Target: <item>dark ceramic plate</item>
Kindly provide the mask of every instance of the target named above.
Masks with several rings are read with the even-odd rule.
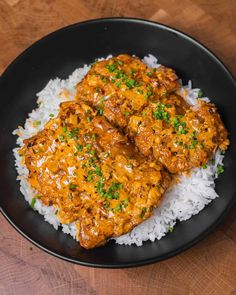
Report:
[[[108,268],[135,266],[156,262],[172,256],[192,246],[204,237],[219,223],[229,210],[234,201],[236,190],[236,83],[227,69],[210,51],[196,41],[182,33],[163,25],[142,20],[121,18],[94,20],[73,25],[54,32],[37,42],[25,51],[9,66],[0,79],[1,106],[0,111],[0,193],[1,211],[6,218],[23,236],[42,249],[49,253],[66,260],[83,265]],[[141,57],[149,53],[159,57],[159,62],[176,70],[178,75],[185,81],[191,79],[194,86],[203,89],[204,93],[218,106],[224,122],[230,133],[231,144],[225,156],[225,171],[216,182],[216,189],[221,198],[216,199],[199,214],[184,222],[178,223],[173,232],[159,241],[153,242],[145,242],[142,247],[117,245],[110,241],[106,246],[87,251],[83,249],[69,236],[53,229],[51,225],[43,221],[43,217],[29,207],[19,190],[19,185],[16,180],[16,174],[12,152],[16,138],[10,134],[14,129],[25,121],[27,115],[36,105],[36,99],[35,94],[44,87],[49,79],[56,77],[65,78],[76,68],[88,63],[93,62],[95,58],[111,54],[116,55],[121,53],[134,54]]]

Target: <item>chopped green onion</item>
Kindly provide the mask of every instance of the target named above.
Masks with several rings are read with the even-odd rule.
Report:
[[[174,117],[171,123],[172,127],[174,127],[177,132],[178,130],[177,134],[187,134],[188,132],[187,128],[186,127],[186,122],[182,121],[183,122],[179,121],[179,117],[180,118],[184,117],[181,115],[176,116],[178,117]]]
[[[117,75],[116,73],[116,78],[119,79],[123,77],[124,77],[124,72],[122,71],[116,71]]]
[[[203,149],[204,149],[205,145],[203,142],[201,143],[200,144],[200,148]]]
[[[30,205],[32,209],[33,208],[34,209],[36,201],[36,198],[32,198]]]
[[[94,173],[99,176],[102,176],[102,172],[100,168],[98,167],[96,167]]]
[[[87,143],[85,147],[88,149],[89,149],[91,148],[91,144],[89,142],[88,145]]]
[[[116,83],[116,87],[119,89],[121,86],[122,82],[120,81]]]
[[[199,90],[198,94],[198,98],[202,98],[203,96],[204,95],[202,90]]]
[[[106,68],[110,71],[108,72],[112,72],[111,73],[115,71],[116,67],[117,68],[115,64],[110,64],[112,65],[106,65]]]
[[[205,164],[203,164],[202,167],[203,169],[207,169],[207,165]]]
[[[107,202],[102,206],[106,209],[107,208],[109,208],[110,204],[109,202]]]
[[[79,128],[73,128],[72,130],[67,133],[67,137],[71,139],[74,138],[78,139],[78,134]]]
[[[76,146],[77,151],[82,151],[83,150],[83,146],[79,144],[79,145]]]
[[[130,114],[130,112],[126,111],[125,113],[124,111],[124,114],[127,118]]]
[[[147,208],[145,207],[143,207],[140,214],[139,215],[140,218],[143,218],[147,210]]]
[[[88,182],[92,181],[93,180],[93,176],[92,175],[88,175],[86,179]]]
[[[101,115],[103,114],[103,110],[101,109],[97,109],[98,114]]]
[[[38,194],[36,195],[35,196],[36,199],[41,199],[42,197],[43,196]]]
[[[133,89],[135,86],[135,80],[131,79],[130,79],[126,81],[126,85],[129,89]]]
[[[194,131],[190,134],[190,138],[193,139],[195,138],[197,133],[196,130]]]
[[[126,208],[128,206],[129,202],[129,198],[127,197],[126,199],[121,201],[121,204],[123,208]]]
[[[67,136],[70,140],[73,136],[71,132],[71,130],[67,135]]]
[[[58,137],[60,141],[64,141],[65,140],[63,135],[59,135]]]
[[[169,122],[170,118],[169,114],[165,111],[165,105],[163,104],[158,104],[154,112],[153,113],[154,118],[159,120],[163,120],[167,122]]]
[[[75,184],[70,184],[69,188],[72,190],[73,190],[78,186]]]
[[[90,154],[94,156],[96,153],[96,151],[95,150],[91,150],[90,153]]]
[[[224,169],[222,165],[218,164],[217,167],[217,174],[220,174],[224,172]]]
[[[93,140],[97,140],[95,139],[99,136],[97,134],[93,134],[92,137]]]
[[[122,205],[120,204],[118,204],[114,209],[115,212],[121,212],[122,210]]]
[[[117,189],[122,189],[123,187],[122,183],[117,183],[116,185]]]
[[[194,149],[198,143],[198,141],[196,140],[192,140],[190,146],[189,147],[190,149]]]

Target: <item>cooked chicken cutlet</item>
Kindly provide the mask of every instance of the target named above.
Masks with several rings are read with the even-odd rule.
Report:
[[[178,173],[189,170],[193,168],[205,165],[212,157],[218,148],[225,150],[229,143],[227,138],[228,134],[222,122],[214,104],[207,103],[203,101],[199,101],[198,105],[190,107],[181,97],[175,94],[172,94],[167,97],[163,97],[157,102],[150,102],[148,106],[143,110],[142,115],[138,116],[131,116],[128,125],[128,132],[134,139],[136,145],[142,153],[147,156],[153,156],[157,159],[172,173]]]
[[[87,105],[74,102],[66,102],[61,104],[58,116],[50,120],[45,126],[43,130],[36,135],[24,141],[24,145],[19,152],[29,172],[28,180],[31,186],[36,189],[38,193],[37,197],[46,205],[54,205],[57,209],[57,216],[61,222],[67,224],[75,221],[77,228],[77,237],[82,247],[89,249],[104,244],[109,238],[119,236],[128,232],[134,227],[150,217],[160,201],[170,182],[170,176],[157,161],[147,160],[138,153],[134,145],[127,141],[126,137],[121,134],[106,121],[107,120]]]
[[[126,55],[120,55],[117,57],[95,63],[86,76],[77,86],[77,100],[84,101],[94,107],[110,121],[114,126],[118,126],[136,145],[143,155],[156,158],[160,162],[172,173],[180,173],[195,167],[200,167],[210,160],[217,148],[226,149],[229,142],[227,138],[227,132],[214,105],[200,101],[197,106],[192,107],[186,103],[182,97],[176,94],[176,90],[180,87],[177,77],[173,70],[162,66],[155,68],[148,68],[142,61],[137,58]]]
[[[154,98],[160,97],[179,88],[178,78],[173,70],[162,66],[152,69],[147,67],[141,60],[136,57],[132,57],[128,55],[120,55],[111,59],[96,62],[82,81],[77,87],[77,96],[79,101],[83,101],[97,108],[114,126],[124,128],[128,125],[129,118],[132,114],[141,113],[144,107],[148,105],[148,102]]]

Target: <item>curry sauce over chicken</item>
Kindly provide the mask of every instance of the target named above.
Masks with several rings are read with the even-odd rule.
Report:
[[[161,66],[156,68],[148,68],[140,59],[126,55],[120,55],[117,57],[95,63],[82,82],[77,85],[77,99],[85,102],[96,108],[115,126],[120,127],[127,136],[135,143],[141,153],[146,156],[154,157],[159,161],[172,173],[180,173],[188,170],[192,168],[202,166],[210,159],[217,148],[226,149],[229,142],[227,138],[227,132],[214,105],[200,101],[197,106],[189,106],[182,97],[176,94],[176,90],[180,89],[178,78],[172,69]]]
[[[58,117],[49,121],[41,132],[29,139],[25,140],[24,145],[20,152],[29,171],[29,181],[32,187],[36,189],[42,202],[47,205],[54,205],[58,210],[57,216],[62,223],[68,224],[76,221],[77,231],[77,237],[82,247],[91,248],[104,244],[108,238],[118,236],[128,232],[135,226],[151,216],[153,210],[158,204],[170,182],[170,177],[160,164],[150,160],[148,161],[138,153],[134,145],[128,142],[126,137],[122,135],[95,111],[86,105],[73,102],[62,103]]]
[[[171,182],[172,174],[178,174],[203,165],[210,160],[217,149],[225,150],[229,144],[227,132],[214,105],[200,100],[197,105],[191,106],[177,93],[180,86],[178,78],[173,70],[162,66],[155,68],[148,68],[140,59],[126,55],[116,57],[94,63],[85,77],[77,86],[76,100],[62,103],[57,117],[50,120],[38,134],[24,141],[24,145],[19,152],[29,172],[28,180],[30,184],[38,193],[37,197],[46,205],[54,205],[57,209],[57,216],[62,223],[67,224],[75,222],[77,229],[77,238],[83,248],[87,249],[103,245],[110,238],[119,236],[126,233],[151,216]]]

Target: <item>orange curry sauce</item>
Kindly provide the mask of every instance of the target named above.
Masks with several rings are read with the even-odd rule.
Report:
[[[114,125],[122,129],[136,145],[141,153],[146,156],[153,156],[159,161],[172,173],[180,173],[195,167],[199,167],[205,164],[210,159],[217,148],[226,149],[229,142],[227,138],[228,134],[222,122],[214,104],[206,103],[202,101],[196,106],[190,106],[176,92],[180,87],[177,76],[172,69],[161,66],[157,68],[148,68],[140,59],[126,55],[120,55],[117,57],[95,63],[84,79],[77,85],[77,100],[85,102],[96,108]]]
[[[77,86],[76,101],[62,103],[57,118],[51,119],[37,135],[24,141],[24,145],[19,152],[29,172],[29,182],[38,192],[37,196],[46,205],[54,205],[57,209],[57,216],[61,222],[67,224],[75,221],[77,228],[77,238],[81,245],[87,249],[102,245],[110,238],[122,235],[151,216],[153,208],[157,207],[172,178],[171,173],[177,174],[204,165],[218,148],[225,150],[229,144],[227,132],[214,105],[201,101],[195,106],[188,105],[182,97],[176,93],[180,87],[179,80],[173,70],[162,66],[150,69],[140,59],[126,55],[120,56],[94,63],[89,72]]]
[[[19,152],[24,158],[26,166],[29,170],[29,182],[38,192],[43,203],[47,205],[54,205],[58,210],[57,216],[62,223],[68,224],[75,221],[77,226],[77,237],[82,247],[91,248],[104,244],[108,238],[118,236],[128,232],[135,226],[152,215],[153,208],[157,206],[170,181],[170,177],[156,161],[147,160],[137,152],[135,146],[127,141],[126,137],[122,135],[95,111],[86,105],[73,102],[66,102],[61,104],[60,112],[57,118],[50,120],[42,131],[32,138],[25,140],[25,145]]]

